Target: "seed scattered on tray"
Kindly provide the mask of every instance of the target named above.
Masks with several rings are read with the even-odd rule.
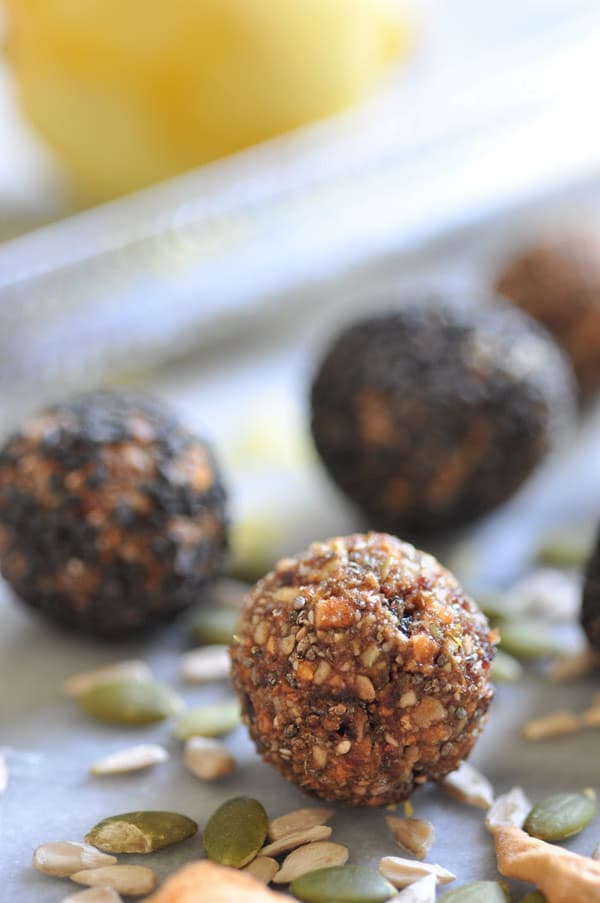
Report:
[[[531,803],[520,786],[515,786],[510,791],[497,797],[486,814],[485,823],[486,828],[493,834],[498,828],[507,826],[522,827],[532,807]]]
[[[559,655],[563,650],[555,632],[548,622],[540,618],[512,618],[502,622],[499,628],[500,632],[500,645],[501,649],[518,659],[531,660],[537,660]]]
[[[456,888],[442,895],[439,899],[439,903],[510,903],[511,899],[511,893],[509,888],[504,882],[488,881],[477,881]]]
[[[143,770],[164,762],[169,759],[169,753],[162,747],[155,744],[143,744],[117,751],[99,760],[91,766],[90,773],[97,776],[124,774]]]
[[[428,821],[416,818],[402,818],[395,816],[386,816],[385,819],[397,844],[418,859],[424,859],[434,843],[434,826]]]
[[[227,645],[212,645],[202,647],[183,654],[180,660],[180,672],[182,677],[186,682],[196,684],[208,683],[223,680],[229,677],[231,663]]]
[[[62,899],[61,903],[123,903],[121,896],[113,888],[107,887],[95,887],[85,890],[76,892]]]
[[[274,883],[287,884],[310,872],[325,868],[345,865],[349,857],[349,852],[348,848],[338,843],[327,841],[317,841],[301,846],[290,852],[273,878]]]
[[[435,903],[436,897],[437,880],[434,874],[430,874],[412,883],[391,898],[387,903]]]
[[[48,842],[37,847],[34,852],[32,862],[33,867],[44,874],[59,877],[66,877],[83,869],[113,865],[117,863],[117,859],[113,855],[108,855],[88,843],[68,842]]]
[[[524,738],[530,741],[536,741],[561,737],[575,732],[579,729],[580,723],[579,717],[575,714],[567,710],[561,710],[556,712],[530,720],[523,725],[522,730],[522,734]]]
[[[551,796],[536,804],[529,813],[524,823],[523,828],[528,834],[539,839],[552,842],[561,841],[577,834],[592,821],[596,812],[596,799],[593,790],[581,793],[562,793]]]
[[[0,796],[6,791],[8,785],[8,781],[9,775],[8,768],[5,757],[0,753]]]
[[[334,813],[334,809],[320,808],[302,808],[278,817],[269,822],[268,832],[268,836],[271,841],[275,841],[287,835],[303,830],[323,824],[329,820]]]
[[[456,880],[456,876],[452,872],[437,864],[432,864],[394,856],[387,856],[380,859],[378,867],[382,875],[398,888],[403,888],[425,876],[431,874],[435,876],[438,885],[444,885]]]
[[[294,881],[290,887],[290,893],[305,903],[328,903],[332,901],[339,903],[385,903],[394,893],[394,887],[379,872],[366,867],[345,865],[321,869],[302,876]]]
[[[446,776],[440,783],[442,787],[450,796],[459,801],[483,809],[489,809],[494,801],[494,793],[492,785],[487,778],[468,763],[464,762],[456,770]]]
[[[189,738],[186,742],[184,752],[184,761],[189,771],[197,777],[206,780],[214,780],[230,774],[236,768],[236,760],[224,744],[214,739],[196,736]]]
[[[519,661],[514,657],[502,649],[498,649],[492,663],[490,674],[492,681],[500,683],[510,683],[519,681],[523,675],[523,669]]]
[[[224,608],[216,608],[205,606],[196,617],[191,631],[194,639],[201,645],[229,645],[235,632],[239,620],[240,612],[234,609]]]
[[[303,830],[299,830],[286,835],[268,844],[261,850],[261,854],[268,856],[276,856],[280,854],[294,849],[302,845],[325,840],[331,836],[332,830],[330,826],[324,825],[318,825]]]
[[[255,798],[239,797],[227,801],[214,812],[207,823],[203,837],[204,848],[209,859],[218,864],[235,868],[240,868],[248,864],[261,851],[260,855],[269,856],[268,852],[261,850],[267,834],[268,819],[263,807]]]
[[[153,891],[157,883],[157,877],[154,871],[147,867],[134,865],[114,865],[91,869],[83,870],[70,875],[70,879],[76,883],[91,886],[110,886],[120,894],[126,896],[142,896]]]
[[[280,868],[278,863],[275,859],[268,857],[259,855],[242,869],[266,885],[270,884]]]
[[[194,736],[211,737],[219,737],[231,732],[241,724],[241,716],[239,703],[233,699],[224,699],[218,702],[197,707],[185,713],[177,720],[173,732],[174,736],[181,740],[186,740]]]
[[[75,674],[63,681],[62,687],[64,694],[70,697],[77,697],[97,686],[122,680],[131,680],[140,682],[152,680],[152,673],[148,664],[141,660],[127,660],[114,663],[92,670]]]
[[[550,670],[550,677],[556,681],[576,681],[600,669],[600,652],[589,648],[584,648],[575,652],[558,657],[553,664]]]
[[[95,686],[80,694],[77,698],[78,703],[87,714],[102,722],[127,726],[140,726],[152,724],[173,716],[182,711],[185,705],[179,696],[167,686],[155,682],[124,679]]]
[[[198,826],[192,819],[174,812],[162,811],[135,811],[114,816],[104,819],[94,826],[84,839],[102,850],[113,853],[140,853],[147,854],[187,839],[197,832]]]

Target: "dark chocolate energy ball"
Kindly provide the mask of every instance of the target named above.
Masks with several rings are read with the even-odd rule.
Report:
[[[302,789],[327,800],[338,800],[357,805],[379,806],[407,799],[419,784],[444,777],[468,755],[483,726],[493,693],[488,681],[494,638],[484,617],[453,577],[432,557],[391,536],[373,533],[333,539],[313,545],[298,558],[282,560],[248,595],[232,647],[232,674],[249,730],[262,757]]]
[[[206,444],[189,433],[172,414],[148,399],[132,395],[99,392],[50,408],[28,422],[0,448],[0,561],[2,573],[20,598],[49,617],[89,633],[105,637],[123,637],[169,618],[196,600],[206,580],[222,570],[226,548],[225,493],[212,455]]]
[[[593,552],[586,564],[583,590],[581,614],[581,622],[591,646],[600,652],[600,534],[599,532]]]
[[[555,436],[570,419],[573,407],[572,374],[564,357],[547,333],[527,316],[506,305],[473,308],[426,300],[363,319],[341,334],[325,356],[312,388],[312,429],[318,451],[332,478],[366,513],[374,527],[414,536],[464,525],[507,499],[523,482],[547,452]]]

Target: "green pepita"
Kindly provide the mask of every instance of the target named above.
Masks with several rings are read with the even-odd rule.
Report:
[[[516,682],[522,677],[523,671],[522,667],[518,660],[511,655],[499,648],[494,657],[491,668],[490,676],[493,681],[500,682]]]
[[[76,700],[87,713],[98,720],[109,723],[134,726],[151,724],[172,716],[182,711],[185,706],[178,695],[169,688],[157,682],[128,680],[119,680],[93,687],[79,696]]]
[[[360,866],[337,866],[318,870],[304,875],[294,881],[290,886],[290,892],[304,903],[383,903],[396,893],[394,886],[374,870]]]
[[[174,736],[183,741],[195,736],[208,737],[219,737],[232,731],[241,724],[241,715],[238,700],[225,699],[219,702],[205,705],[191,710],[182,715],[176,723],[174,730]]]
[[[239,612],[230,608],[205,607],[196,619],[192,628],[193,637],[200,645],[229,645],[231,641],[239,620]]]
[[[577,834],[590,823],[594,817],[596,809],[596,802],[593,793],[589,794],[585,793],[561,793],[549,797],[534,806],[524,823],[524,829],[530,835],[546,841],[560,841]]]
[[[136,811],[106,818],[94,826],[86,836],[86,842],[104,851],[114,853],[150,853],[187,839],[197,832],[198,826],[193,820],[180,814],[166,811]]]
[[[505,882],[488,881],[477,881],[453,889],[445,894],[439,899],[438,903],[508,903],[511,899],[511,893],[509,887]]]
[[[263,806],[255,799],[242,797],[229,800],[216,810],[207,823],[203,838],[204,848],[209,859],[224,866],[240,868],[249,863],[256,855],[263,845],[267,835],[268,819]]]
[[[501,639],[500,644],[502,650],[519,659],[535,660],[559,654],[562,650],[555,633],[547,622],[541,619],[529,618],[513,618],[503,622],[500,626]]]

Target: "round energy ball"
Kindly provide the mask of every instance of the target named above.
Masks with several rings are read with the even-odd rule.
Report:
[[[363,509],[373,527],[413,537],[454,528],[470,522],[508,499],[536,467],[556,438],[571,421],[574,409],[572,375],[565,357],[542,327],[509,305],[469,308],[454,303],[425,300],[371,316],[349,327],[334,342],[320,366],[311,393],[313,436],[319,453],[329,473],[343,491]]]
[[[560,235],[540,241],[526,248],[506,265],[496,281],[496,290],[542,323],[565,349],[570,357],[577,377],[581,399],[585,401],[591,398],[600,386],[600,238],[590,232]]]
[[[585,571],[580,620],[591,646],[600,653],[600,533],[599,533],[593,550],[586,564]]]
[[[18,597],[47,616],[81,631],[108,638],[126,637],[172,617],[197,599],[205,582],[223,570],[226,548],[225,492],[211,450],[156,402],[136,395],[97,392],[48,409],[25,424],[0,450],[0,568]]]
[[[495,639],[483,614],[464,593],[454,577],[431,556],[389,535],[369,532],[312,544],[300,557],[283,560],[249,592],[231,649],[233,680],[251,736],[264,759],[303,790],[323,798],[364,806],[381,806],[407,799],[418,785],[453,771],[470,752],[484,725],[493,692],[488,680]]]

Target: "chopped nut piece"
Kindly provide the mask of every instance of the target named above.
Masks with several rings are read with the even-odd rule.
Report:
[[[375,689],[372,682],[368,677],[361,675],[356,677],[355,685],[357,693],[360,699],[369,702],[375,701],[376,696]]]
[[[437,881],[434,874],[430,874],[409,885],[398,894],[391,898],[387,903],[435,903]]]
[[[189,683],[206,683],[219,681],[228,678],[230,673],[230,658],[227,646],[215,644],[195,649],[182,655],[180,661],[180,672],[183,679]]]
[[[79,891],[64,898],[60,903],[123,903],[121,896],[111,887],[94,887],[83,891]]]
[[[438,865],[411,860],[398,857],[388,856],[381,859],[378,866],[381,874],[397,888],[403,888],[428,875],[435,875],[437,884],[442,885],[455,881],[456,877],[453,873]]]
[[[535,741],[559,737],[577,731],[580,725],[580,720],[575,714],[566,710],[561,710],[529,721],[525,723],[522,729],[522,734],[524,738],[531,741]]]
[[[187,767],[195,776],[205,780],[213,780],[230,774],[236,768],[236,760],[224,744],[215,739],[200,737],[191,737],[186,741],[184,753],[184,760]]]
[[[324,825],[318,825],[307,829],[288,834],[263,847],[260,851],[260,856],[275,856],[288,851],[305,844],[327,839],[331,835],[332,831],[331,827]]]
[[[156,886],[157,880],[156,873],[148,867],[132,865],[111,865],[103,867],[79,871],[69,876],[71,880],[77,883],[90,886],[104,886],[111,887],[119,893],[126,896],[142,896],[153,891]]]
[[[140,660],[126,660],[74,675],[64,681],[62,687],[63,691],[67,696],[76,697],[99,685],[125,679],[143,681],[152,681],[152,673],[147,663]]]
[[[153,744],[142,744],[127,749],[121,750],[107,756],[93,764],[90,769],[91,774],[98,776],[120,774],[138,771],[169,760],[169,754],[164,748]]]
[[[273,820],[269,823],[268,834],[269,839],[274,841],[293,833],[324,824],[334,814],[334,810],[323,808],[304,808],[289,813]]]
[[[446,776],[440,783],[444,790],[452,797],[462,802],[484,809],[489,809],[493,802],[494,798],[493,788],[487,778],[466,762],[462,762],[458,769]]]
[[[242,903],[290,903],[289,897],[270,890],[246,871],[223,867],[207,861],[202,861],[187,865],[171,876],[155,895],[150,898],[144,903]]]
[[[514,827],[506,827],[496,830],[495,841],[498,870],[504,876],[529,882],[537,886],[545,895],[549,903],[596,903],[600,898],[600,863],[591,858],[581,856],[566,849],[529,836],[526,832]]]
[[[114,856],[101,852],[95,847],[89,844],[76,842],[50,842],[38,846],[34,852],[32,864],[35,869],[45,874],[60,877],[66,877],[83,869],[117,864],[117,860]]]
[[[486,828],[493,834],[498,828],[510,826],[521,828],[532,807],[531,803],[520,787],[516,786],[505,794],[498,796],[486,814],[485,823]]]
[[[248,873],[266,885],[270,884],[279,870],[279,865],[275,859],[263,856],[258,856],[241,870]]]
[[[418,859],[424,859],[433,844],[434,838],[434,829],[432,824],[428,821],[416,818],[402,818],[394,816],[386,816],[386,821],[398,845]]]
[[[4,793],[7,787],[8,783],[8,769],[4,755],[0,755],[0,796]]]
[[[279,884],[290,883],[305,874],[324,868],[344,865],[350,856],[348,848],[340,844],[327,841],[308,843],[296,849],[287,856],[278,872],[274,876],[273,881]]]

